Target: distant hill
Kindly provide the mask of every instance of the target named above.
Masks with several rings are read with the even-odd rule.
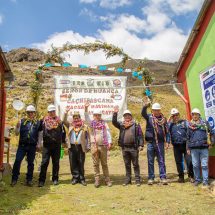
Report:
[[[15,66],[16,66],[16,63],[20,62],[31,63],[31,69],[35,69],[36,65],[45,61],[46,55],[45,53],[40,50],[36,49],[21,48],[17,49],[14,49],[6,53],[6,57],[9,62]],[[173,73],[176,67],[177,63],[168,63],[156,60],[146,60],[146,68],[149,68],[154,79],[154,84],[162,84],[171,82],[174,78],[173,77]],[[71,72],[71,69],[73,74],[84,75],[109,75],[107,76],[115,75],[119,75],[115,72],[107,71],[99,71],[94,69],[90,69],[64,68],[51,68],[46,71],[53,71],[57,73],[60,72],[60,73],[65,72]],[[132,78],[132,74],[130,73],[121,73],[120,75],[127,76],[128,76],[128,81],[129,85],[132,85],[137,84],[142,82],[136,79],[137,78]],[[135,60],[129,60],[126,65],[126,68],[133,69],[137,68],[137,63],[141,60],[139,59]],[[114,67],[120,67],[120,63],[116,63],[114,64],[110,64],[107,66]],[[23,64],[19,64],[20,69],[21,69],[22,65]],[[35,66],[34,65],[33,63],[35,63]]]

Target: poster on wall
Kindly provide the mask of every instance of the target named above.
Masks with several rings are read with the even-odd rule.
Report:
[[[215,130],[215,65],[212,65],[214,66],[210,67],[205,71],[200,74],[200,78],[202,93],[203,100],[204,106],[205,115],[206,119],[209,123],[213,130],[214,128]]]
[[[54,76],[55,86],[55,105],[61,118],[62,118],[66,107],[70,109],[70,114],[74,113],[74,111],[79,111],[82,117],[84,116],[85,103],[88,102],[90,103],[89,112],[92,118],[93,111],[96,109],[101,111],[103,116],[102,118],[109,121],[112,120],[112,116],[114,107],[117,106],[119,107],[119,117],[121,118],[124,110],[127,109],[126,92],[126,87],[127,77],[120,77],[114,76],[110,77],[106,76],[82,76],[73,75],[69,76]]]

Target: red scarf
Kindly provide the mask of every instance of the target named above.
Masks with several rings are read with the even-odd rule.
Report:
[[[61,123],[61,122],[60,118],[56,116],[57,117],[53,117],[48,116],[44,117],[44,123],[47,130],[49,130],[57,128]]]
[[[168,131],[167,122],[166,118],[165,118],[162,113],[159,117],[155,117],[153,113],[152,115],[152,122],[154,130],[156,143],[158,144],[158,131],[159,131],[158,127],[161,126],[163,131],[164,137],[165,142],[166,140],[166,131]]]
[[[91,128],[92,126],[94,133],[94,138],[96,143],[96,130],[102,130],[103,132],[104,144],[107,145],[108,145],[107,133],[106,124],[105,126],[105,121],[102,120],[98,121],[95,120],[91,121]]]
[[[84,124],[83,120],[81,119],[78,120],[74,122],[73,120],[72,125],[74,128],[79,128],[83,126]]]

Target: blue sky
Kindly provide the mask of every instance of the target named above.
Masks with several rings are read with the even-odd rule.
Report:
[[[6,0],[0,0],[0,44],[5,50],[9,50],[20,47],[35,47],[47,51],[51,45],[60,46],[68,41],[74,44],[99,40],[114,44],[124,49],[131,56],[137,58],[142,58],[146,57],[150,59],[162,60],[172,62],[177,60],[185,44],[190,31],[196,19],[202,4],[204,0],[103,0]],[[96,53],[88,56],[84,56],[80,53],[70,53],[70,60],[76,63],[98,64],[107,62],[104,56],[100,53]],[[118,61],[118,58],[112,58],[108,62]]]

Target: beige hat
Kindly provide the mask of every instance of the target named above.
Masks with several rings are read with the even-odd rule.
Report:
[[[123,113],[123,117],[125,114],[129,114],[132,115],[130,111],[129,110],[125,110]]]

